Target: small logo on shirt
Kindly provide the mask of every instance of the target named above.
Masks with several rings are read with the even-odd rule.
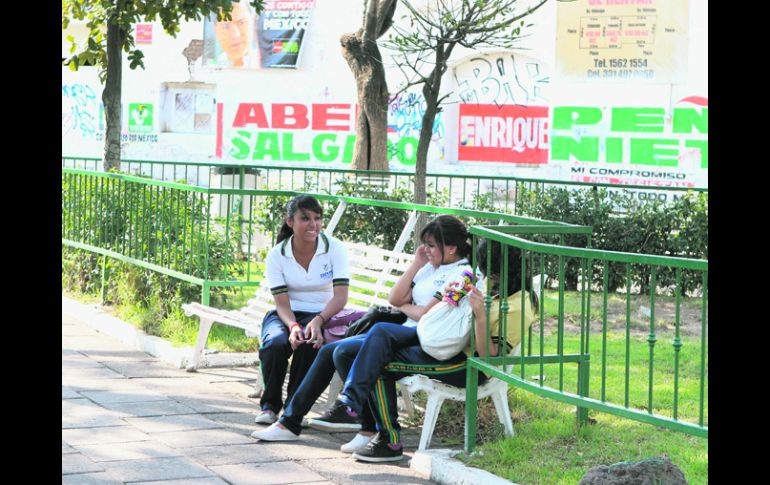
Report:
[[[333,272],[331,271],[326,271],[328,272],[321,273],[320,276],[321,279],[327,279],[332,278],[333,274]]]

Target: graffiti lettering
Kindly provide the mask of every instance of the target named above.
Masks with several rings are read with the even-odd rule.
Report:
[[[427,105],[426,101],[421,95],[414,93],[409,93],[402,95],[393,97],[389,100],[388,123],[388,133],[397,133],[400,137],[409,136],[419,138],[419,133],[422,125],[422,121]],[[444,134],[443,131],[442,112],[437,113],[433,126],[433,140],[443,139]]]
[[[545,71],[545,67],[536,60],[512,54],[507,54],[503,56],[487,56],[473,58],[455,68],[454,73],[459,89],[458,96],[460,102],[479,104],[495,104],[499,106],[505,104],[514,104],[523,105],[542,104],[547,101],[543,94],[543,87],[549,83],[549,76]]]
[[[62,137],[72,132],[80,132],[82,137],[93,135],[96,131],[96,124],[98,117],[98,105],[95,92],[90,86],[79,83],[62,85]]]

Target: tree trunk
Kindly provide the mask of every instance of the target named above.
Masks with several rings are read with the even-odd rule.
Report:
[[[389,29],[396,8],[396,0],[369,0],[366,4],[362,28],[354,34],[345,34],[340,39],[343,55],[356,79],[358,98],[358,119],[356,125],[356,139],[353,164],[354,169],[364,170],[387,171],[389,167],[387,148],[387,125],[388,91],[382,60],[376,40]]]
[[[105,85],[102,96],[105,113],[106,128],[105,133],[104,166],[105,171],[116,170],[120,168],[121,144],[121,99],[122,59],[121,48],[127,35],[116,22],[109,21],[107,28],[106,52],[107,62]]]
[[[388,91],[381,56],[376,42],[364,42],[363,33],[360,29],[356,34],[344,34],[341,39],[343,54],[355,77],[358,95],[358,118],[356,126],[356,140],[353,167],[359,170],[388,170],[387,147],[387,123]]]
[[[414,185],[414,202],[418,204],[426,204],[426,184],[427,158],[433,131],[433,126],[437,112],[437,94],[430,90],[427,84],[423,88],[423,92],[426,102],[426,110],[423,115],[418,144],[416,159]],[[418,217],[414,232],[414,238],[415,246],[420,245],[419,236],[426,223],[426,218],[423,212]]]

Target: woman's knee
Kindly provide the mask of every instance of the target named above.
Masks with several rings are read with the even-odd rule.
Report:
[[[269,335],[262,340],[259,351],[260,356],[277,354],[281,355],[285,354],[288,355],[291,349],[291,346],[286,336],[278,334],[274,335]]]

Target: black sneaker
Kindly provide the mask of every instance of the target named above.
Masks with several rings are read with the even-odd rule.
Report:
[[[338,400],[335,400],[334,405],[320,417],[307,420],[309,427],[315,429],[325,431],[357,431],[361,429],[360,419],[356,414],[350,411],[348,407]]]
[[[390,444],[387,440],[381,438],[379,434],[369,442],[364,449],[353,453],[352,457],[358,460],[368,462],[383,462],[398,461],[403,458],[403,448],[401,444],[395,445]]]

